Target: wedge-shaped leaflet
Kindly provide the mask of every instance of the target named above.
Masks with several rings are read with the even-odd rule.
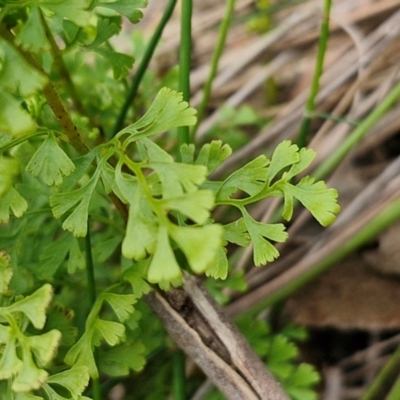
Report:
[[[22,369],[23,363],[21,359],[17,355],[17,350],[16,352],[17,345],[15,336],[14,338],[9,337],[5,344],[2,348],[2,353],[0,359],[0,380],[8,379],[14,376]]]
[[[8,286],[10,282],[13,275],[13,270],[10,265],[10,261],[8,256],[6,252],[0,251],[0,295],[8,291]],[[0,332],[0,343],[1,341],[1,330]]]
[[[13,398],[13,400],[46,400],[42,397],[39,397],[31,393],[21,392],[15,393],[17,392],[12,392]],[[3,397],[6,398],[11,398],[9,397]],[[10,394],[9,396],[11,396],[11,391]],[[53,400],[57,400],[59,399],[55,399]],[[84,399],[79,399],[82,400]]]
[[[173,251],[171,247],[168,235],[168,229],[165,225],[161,225],[158,230],[157,236],[156,249],[150,264],[147,277],[149,282],[159,284],[162,289],[169,290],[171,284],[176,287],[182,283],[182,272],[177,262]]]
[[[177,197],[187,192],[189,193],[196,192],[200,184],[205,181],[207,171],[206,167],[187,164],[171,163],[149,163],[149,168],[154,169],[161,180],[162,186],[162,193],[163,199]]]
[[[36,129],[36,125],[34,121],[30,115],[21,107],[21,103],[14,98],[11,94],[1,91],[0,92],[0,131],[5,132],[14,136],[21,136],[30,133]]]
[[[21,136],[30,133],[36,129],[36,125],[34,121],[30,115],[21,107],[21,103],[14,98],[11,94],[4,92],[0,91],[0,130],[14,136]]]
[[[22,96],[29,96],[42,89],[47,82],[46,77],[41,73],[29,65],[8,42],[0,39],[0,58],[1,62],[0,73],[0,87],[6,91]]]
[[[148,5],[146,0],[116,0],[112,1],[108,0],[96,0],[94,4],[95,7],[102,7],[110,9],[116,12],[125,16],[129,19],[131,23],[138,23],[143,16],[143,12],[138,9],[140,8],[144,8]]]
[[[30,9],[27,20],[19,33],[16,38],[16,43],[24,49],[36,53],[46,51],[50,49],[50,45],[47,39],[41,20],[40,11],[38,7],[32,6]]]
[[[60,17],[66,18],[80,27],[84,27],[88,25],[90,18],[91,14],[88,10],[91,4],[91,0],[66,0],[62,1],[46,0],[36,0],[35,3],[44,9],[49,11]]]
[[[299,149],[297,145],[293,144],[290,140],[285,140],[278,145],[274,151],[271,160],[268,170],[267,177],[267,183],[270,184],[277,174],[285,168],[299,162],[300,160]]]
[[[122,244],[122,253],[125,258],[139,260],[154,252],[157,233],[157,220],[149,206],[148,202],[143,198],[144,194],[138,187],[132,200],[129,210],[129,215],[126,230],[126,234]]]
[[[63,387],[69,391],[73,399],[81,399],[82,393],[87,386],[89,382],[90,377],[87,368],[83,366],[75,366],[69,369],[57,374],[49,376],[46,381],[46,383],[43,388],[52,400],[57,393],[48,385],[54,384]],[[64,399],[62,396],[60,399]]]
[[[223,225],[224,231],[224,239],[229,242],[234,243],[242,247],[247,247],[250,243],[250,237],[248,233],[246,225],[243,218],[241,218],[229,224]]]
[[[288,181],[290,180],[301,172],[305,170],[312,162],[314,159],[316,155],[315,151],[311,149],[301,148],[298,153],[299,155],[299,161],[295,163],[290,167],[289,171],[283,174],[283,178]]]
[[[24,214],[28,207],[28,203],[26,201],[19,193],[16,189],[12,187],[12,188],[7,191],[0,199],[0,222],[8,222],[10,217],[10,211],[12,211],[15,216],[19,218]]]
[[[135,202],[136,196],[137,183],[137,179],[135,176],[127,174],[122,172],[121,167],[122,169],[122,162],[118,162],[114,173],[114,177],[113,182],[115,182],[116,190],[115,192],[120,199],[125,203],[131,203]]]
[[[298,350],[294,343],[284,336],[280,334],[272,337],[270,340],[269,346],[267,354],[267,364],[272,373],[282,380],[288,377],[292,370],[292,365],[290,362],[294,360],[298,355]]]
[[[199,224],[202,224],[206,222],[210,215],[210,211],[214,204],[214,196],[212,192],[207,190],[200,190],[191,193],[187,193],[178,197],[167,198],[167,199],[161,201],[162,205],[165,210],[174,210],[178,211],[189,218],[193,221]]]
[[[116,21],[108,18],[99,18],[97,23],[96,38],[91,44],[85,47],[87,50],[96,52],[107,60],[110,64],[113,70],[114,79],[119,79],[128,75],[134,63],[134,58],[122,53],[116,52],[103,43],[113,36],[119,33],[121,25],[116,23]]]
[[[215,140],[210,143],[205,144],[200,150],[199,154],[195,162],[196,165],[203,165],[207,167],[208,174],[210,174],[220,166],[226,158],[227,158],[231,155],[232,151],[231,147],[226,144],[222,144],[222,141],[218,140]]]
[[[38,368],[34,362],[30,351],[24,351],[23,356],[23,362],[22,367],[15,378],[12,383],[12,389],[16,392],[24,392],[40,388],[43,384],[48,376],[48,373],[44,369]]]
[[[267,224],[256,221],[251,217],[245,209],[241,209],[247,229],[252,241],[254,249],[254,262],[256,266],[260,266],[272,261],[279,256],[279,252],[270,241],[283,242],[287,239],[288,235],[283,224]]]
[[[134,311],[133,304],[137,303],[136,302],[136,297],[133,295],[127,295],[112,293],[103,293],[101,296],[105,301],[109,303],[112,308],[120,321],[123,322],[130,317],[130,316]]]
[[[42,329],[46,321],[46,314],[45,312],[52,298],[53,290],[50,284],[44,284],[41,288],[37,289],[34,293],[19,300],[9,306],[5,307],[0,307],[0,313],[7,314],[9,315],[15,313],[22,312],[31,322],[33,326],[37,329]]]
[[[73,273],[78,269],[83,269],[85,265],[85,258],[79,246],[78,240],[70,233],[66,233],[48,245],[40,256],[41,264],[38,270],[39,276],[43,279],[51,279],[62,264],[67,258],[67,268],[69,273]]]
[[[137,141],[138,150],[141,158],[143,162],[150,162],[171,163],[174,161],[172,156],[151,140],[147,138],[143,138]]]
[[[242,190],[249,195],[253,196],[260,192],[264,188],[267,178],[267,168],[269,161],[263,154],[254,159],[241,168],[232,173],[222,184],[217,195],[217,198],[222,200],[227,199],[238,190]]]
[[[65,357],[64,361],[69,365],[75,367],[86,367],[91,377],[94,378],[98,377],[98,372],[95,360],[94,359],[94,346],[92,342],[92,338],[95,328],[91,327],[86,330],[79,340],[69,350]]]
[[[144,116],[140,120],[124,129],[117,135],[118,137],[125,134],[130,133],[132,138],[140,138],[164,132],[176,127],[194,125],[196,121],[195,110],[189,107],[188,103],[183,100],[182,94],[167,88],[162,88],[157,95],[154,101]]]
[[[26,337],[26,342],[29,346],[31,350],[34,354],[37,361],[39,365],[44,366],[55,356],[56,350],[60,342],[61,338],[61,333],[57,330],[54,329],[41,335],[30,336]]]
[[[281,190],[284,196],[284,206],[283,217],[288,221],[292,216],[294,203],[293,199],[299,200],[302,205],[310,211],[310,212],[322,226],[327,226],[332,223],[333,223],[336,217],[335,214],[340,211],[340,207],[337,203],[337,199],[338,195],[336,190],[332,188],[328,189],[323,181],[314,182],[314,178],[306,176],[295,186],[284,180],[273,186]]]
[[[217,254],[214,260],[210,263],[205,272],[206,276],[211,277],[215,279],[220,279],[224,280],[227,278],[229,269],[229,263],[226,254],[226,249],[221,247],[217,250]]]
[[[97,317],[93,326],[94,330],[93,339],[93,343],[95,346],[99,346],[102,340],[105,340],[110,346],[114,346],[118,344],[123,341],[124,341],[125,337],[125,326],[117,322],[104,320]]]
[[[181,227],[171,224],[169,227],[169,231],[171,236],[178,245],[185,255],[192,271],[198,274],[204,273],[209,268],[213,262],[218,261],[217,259],[219,256],[218,252],[223,244],[223,228],[219,225],[209,225],[201,227]]]
[[[87,226],[88,212],[90,201],[98,181],[100,177],[101,169],[97,167],[97,169],[89,181],[82,187],[74,191],[57,193],[51,196],[50,203],[54,217],[59,218],[70,209],[76,205],[77,206],[67,219],[64,222],[62,226],[65,230],[71,231],[76,237],[85,236],[87,232]]]
[[[136,343],[119,346],[111,349],[101,355],[100,360],[100,367],[101,371],[111,376],[127,376],[131,370],[136,371],[140,371],[144,367],[146,360],[144,356],[145,348],[143,344],[137,341]]]
[[[303,363],[295,367],[294,367],[292,372],[288,378],[284,382],[285,391],[295,400],[300,400],[304,399],[317,400],[318,397],[316,392],[311,388],[320,382],[320,377],[318,373],[314,368],[314,367],[308,364]]]
[[[17,160],[9,157],[0,156],[0,200],[2,195],[8,191],[12,186],[14,177],[18,174],[19,170],[19,164]]]
[[[122,278],[127,281],[131,284],[134,295],[139,298],[144,294],[148,294],[151,288],[146,281],[148,265],[149,265],[149,258],[138,262],[134,265],[123,272]]]
[[[33,156],[26,167],[26,170],[36,176],[42,175],[45,183],[50,186],[59,185],[62,181],[62,176],[67,176],[75,169],[75,165],[66,154],[59,146],[53,133],[49,132],[48,136]]]

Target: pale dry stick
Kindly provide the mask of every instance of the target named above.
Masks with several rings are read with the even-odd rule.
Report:
[[[368,353],[368,349],[361,350],[341,360],[337,365],[342,368],[351,368],[358,364],[364,363],[366,359]],[[400,343],[400,333],[388,339],[384,340],[372,345],[375,349],[378,354],[382,354],[390,352],[397,347]]]
[[[146,301],[157,315],[170,335],[198,365],[213,381],[223,394],[230,399],[235,400],[249,399],[250,400],[259,400],[259,398],[249,386],[247,382],[217,354],[207,346],[197,332],[191,327],[187,323],[177,311],[157,292],[155,290],[146,296]]]
[[[227,318],[204,288],[201,288],[196,278],[185,273],[184,287],[173,290],[163,295],[154,290],[144,298],[160,319],[171,336],[208,376],[224,395],[231,400],[288,400],[288,397],[273,376],[267,371],[265,366],[252,350],[247,342],[238,330]]]
[[[399,117],[400,113],[400,104],[387,113],[377,124],[371,131],[369,135],[365,139],[354,151],[354,157],[356,157],[377,148],[378,145],[391,137],[400,131],[400,121]]]
[[[335,366],[331,367],[323,368],[323,379],[325,383],[324,391],[322,395],[322,400],[341,400],[341,394],[343,386],[343,381],[342,372],[340,368]]]
[[[298,15],[292,15],[283,26],[281,25],[276,28],[257,40],[246,49],[242,50],[238,61],[230,65],[222,71],[214,80],[213,85],[214,90],[225,84],[235,77],[240,71],[248,65],[258,56],[285,34],[291,29],[308,18],[312,17],[312,13],[309,12]],[[201,139],[205,135],[207,131],[204,126],[208,127],[207,118],[200,126],[197,135],[197,139]],[[197,101],[195,97],[193,101]]]
[[[204,13],[199,14],[195,13],[193,17],[192,26],[192,34],[193,38],[202,34],[204,30],[213,28],[219,24],[224,13],[225,5],[216,7],[213,11],[208,8]],[[157,53],[158,57],[166,55],[176,51],[179,46],[179,28],[178,24],[173,25],[171,24],[166,30],[163,36],[163,45]],[[238,12],[245,10],[248,6],[252,4],[254,0],[238,0],[235,6],[235,11]],[[210,43],[210,52],[212,51],[212,47],[215,43]],[[218,1],[213,4],[219,5]]]
[[[339,13],[341,14],[337,16],[334,8],[330,15],[332,22],[336,22],[343,32],[347,33],[349,38],[351,38],[354,44],[354,48],[357,49],[358,57],[360,60],[367,51],[365,44],[362,39],[363,39],[361,30],[353,24],[347,22],[345,18],[343,20],[343,13]],[[353,109],[357,108],[357,104],[361,101],[362,96],[359,90],[354,93],[352,104]],[[366,66],[359,63],[359,68],[357,72],[357,81],[362,81],[362,77],[366,72]]]
[[[214,385],[210,379],[208,378],[207,378],[200,387],[199,387],[191,398],[190,400],[202,400],[206,399],[206,398],[214,387]]]
[[[276,57],[265,67],[260,67],[259,71],[243,86],[227,99],[220,108],[208,117],[206,119],[201,125],[198,136],[199,139],[203,135],[217,123],[221,115],[221,107],[227,106],[230,107],[237,107],[266,81],[270,77],[274,74],[281,68],[295,58],[296,53],[288,51],[280,54]],[[196,106],[199,98],[195,97],[191,103],[192,106]]]
[[[353,5],[353,2],[346,1],[336,2],[333,7],[337,14],[342,14],[346,20],[346,22],[351,24],[364,22],[370,19],[376,19],[382,14],[388,13],[392,10],[397,10],[400,5],[400,0],[389,0],[385,1],[376,1],[373,3],[367,2],[363,6],[357,7],[352,11],[350,11],[345,7]],[[315,29],[307,35],[300,36],[294,35],[293,36],[290,43],[281,43],[285,47],[291,47],[300,45],[317,40],[319,36],[319,29]],[[333,20],[330,29],[332,33],[336,31],[341,27]]]
[[[376,198],[382,191],[395,177],[400,175],[400,155],[376,178],[361,191],[344,210],[341,211],[332,227],[328,228],[331,233],[335,232],[341,229],[347,223],[353,219],[363,211],[364,209],[372,204]]]
[[[245,311],[264,299],[273,295],[301,276],[305,273],[312,269],[312,267],[326,258],[342,247],[351,238],[362,229],[376,216],[395,200],[400,197],[400,190],[398,186],[394,188],[390,186],[390,195],[386,192],[382,193],[382,199],[367,210],[362,214],[355,221],[351,221],[346,228],[341,231],[327,241],[325,238],[330,233],[327,229],[310,249],[302,259],[285,272],[273,280],[257,288],[250,293],[245,295],[226,307],[228,315],[235,315]],[[321,243],[326,244],[321,247]]]
[[[328,66],[322,78],[323,88],[318,95],[317,100],[319,102],[327,97],[331,93],[351,78],[358,70],[360,64],[368,64],[379,55],[383,46],[387,45],[397,38],[400,32],[400,12],[397,12],[387,20],[380,25],[376,30],[367,37],[365,43],[371,49],[358,61],[353,51],[349,51],[337,64]],[[235,165],[243,159],[253,154],[273,138],[278,142],[286,138],[290,137],[289,133],[295,133],[293,125],[298,123],[302,114],[302,108],[308,92],[304,91],[288,105],[288,109],[282,111],[283,119],[277,118],[275,124],[260,132],[260,134],[249,143],[234,154],[217,170],[216,176]],[[294,106],[299,103],[298,107]]]
[[[360,380],[364,381],[366,376],[371,368],[374,371],[380,370],[390,359],[390,354],[385,356],[381,356],[369,361],[365,360],[363,364],[356,368],[354,368],[349,372],[344,375],[345,384],[350,384],[355,382],[359,382]],[[368,384],[365,385],[368,386]]]
[[[377,186],[382,187],[383,183],[385,185],[398,174],[397,164],[394,164],[393,168],[386,173],[391,177],[385,180],[386,175],[375,180],[353,200],[351,204],[347,206],[347,208],[340,213],[335,224],[328,229],[331,231],[340,228],[350,216],[355,216],[357,212],[361,212],[367,201],[370,203],[373,195],[381,192],[375,191]],[[381,98],[384,91],[387,93],[390,89],[390,84],[392,81],[392,77],[388,77],[386,84],[380,87],[368,97],[356,111],[355,115],[350,115],[349,118],[358,119],[361,115],[365,115],[374,105],[378,103]],[[324,146],[317,151],[319,158],[326,156],[328,149],[330,150],[340,144],[349,130],[349,127],[344,125],[338,125],[331,131],[331,135],[335,137],[335,143],[330,142],[330,146]],[[290,236],[295,234],[301,230],[304,225],[310,218],[310,215],[305,209],[296,219],[288,231]],[[318,164],[318,160],[313,166],[314,168]],[[395,173],[390,173],[394,168]],[[332,180],[328,180],[328,187],[331,181]],[[308,173],[310,169],[305,172]]]
[[[205,290],[198,285],[198,279],[186,273],[183,286],[195,305],[197,309],[208,323],[213,332],[215,332],[219,339],[229,351],[230,358],[232,363],[261,399],[279,400],[289,398],[284,393],[280,385],[266,368],[264,364],[254,353],[248,343],[239,332],[236,326],[230,322],[211,297]]]
[[[348,118],[354,119],[358,119],[370,109],[371,109],[374,104],[378,102],[389,89],[393,82],[394,77],[390,77],[386,80],[386,84],[378,88],[376,92],[368,97],[367,101],[364,102],[362,106],[357,109],[357,113],[354,115],[349,115]],[[309,213],[303,212],[295,222],[289,231],[290,236],[294,235],[304,224],[309,218]],[[243,268],[248,263],[252,253],[252,247],[250,246],[244,250],[240,259],[235,269]],[[349,128],[343,125],[336,128],[343,133],[336,132],[334,136],[337,138],[343,137],[348,132]],[[265,282],[264,270],[257,270],[251,274],[256,275],[260,282]],[[366,78],[366,76],[359,77],[355,85],[353,85],[354,91],[353,89],[352,94]],[[270,210],[269,208],[262,219],[263,223],[269,221]],[[339,217],[340,218],[347,215],[342,213]],[[330,149],[333,147],[331,146],[326,146]],[[374,187],[370,193],[373,193]],[[348,97],[346,100],[350,100]],[[354,213],[354,208],[352,208],[352,209]],[[338,226],[336,223],[334,226]],[[253,279],[256,279],[253,275]],[[312,144],[309,146],[313,147]],[[250,278],[249,276],[245,278]]]

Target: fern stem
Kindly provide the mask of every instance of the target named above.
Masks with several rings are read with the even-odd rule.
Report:
[[[183,100],[189,102],[190,96],[190,75],[191,53],[191,28],[192,6],[192,0],[182,0],[181,5],[181,32],[180,43],[179,66],[179,90],[183,95]],[[191,141],[189,133],[189,127],[187,126],[177,128],[179,149],[182,144],[189,144]]]
[[[1,27],[0,32],[3,38],[33,67],[45,75],[48,81],[42,91],[43,94],[67,137],[70,144],[76,149],[79,154],[86,154],[89,150],[88,146],[86,145],[80,132],[79,132],[72,119],[65,107],[58,92],[48,76],[43,69],[39,62],[28,52],[15,45],[14,40],[15,38],[11,32],[4,27]]]
[[[46,37],[49,41],[51,54],[53,58],[55,65],[61,77],[65,82],[71,97],[78,112],[83,115],[87,117],[90,121],[91,125],[94,126],[94,123],[91,118],[80,99],[80,96],[76,89],[76,87],[72,80],[69,72],[64,62],[63,56],[43,15],[43,11],[40,11],[41,22],[45,32]]]
[[[173,400],[185,400],[186,396],[185,391],[185,357],[183,351],[177,350],[173,356]]]
[[[385,365],[374,380],[370,387],[366,391],[362,396],[360,400],[372,400],[376,399],[381,398],[382,393],[381,392],[385,387],[398,373],[400,362],[400,345]],[[386,400],[392,400],[399,399],[400,387],[400,382],[398,378],[390,393],[386,398]]]
[[[389,393],[385,400],[398,400],[400,397],[400,377],[398,377],[395,383]],[[399,361],[400,360],[397,360],[396,369],[398,369]]]
[[[210,70],[207,80],[204,86],[203,92],[203,96],[200,104],[198,108],[197,122],[192,132],[194,138],[198,128],[204,117],[205,111],[209,102],[211,94],[213,81],[216,75],[219,63],[225,44],[227,35],[232,18],[236,1],[237,0],[227,0],[227,4],[225,14],[222,21],[220,28],[219,34],[216,47],[212,58]]]
[[[90,225],[88,220],[87,227],[87,234],[85,238],[86,267],[88,287],[89,298],[91,306],[95,304],[97,296],[96,291],[96,285],[94,273],[94,267],[92,254],[92,250],[90,229]],[[94,400],[102,400],[101,389],[99,378],[92,378],[92,395]],[[96,364],[98,363],[98,350],[95,346],[94,351],[94,356]]]
[[[372,112],[351,132],[343,142],[316,170],[313,174],[316,180],[324,178],[332,171],[333,171],[342,160],[363,138],[368,132],[396,102],[400,97],[400,81],[386,96]]]
[[[158,25],[156,28],[143,57],[139,65],[128,92],[124,103],[120,111],[110,136],[113,137],[122,129],[127,113],[132,104],[144,75],[152,58],[156,48],[159,42],[164,29],[172,14],[178,0],[170,0]]]
[[[311,123],[312,114],[315,108],[315,102],[319,89],[321,75],[322,77],[324,60],[329,36],[329,20],[332,0],[325,0],[324,3],[323,19],[321,25],[317,56],[315,69],[308,99],[305,107],[304,116],[300,125],[300,129],[297,141],[298,147],[305,147],[307,140],[307,136],[309,132]]]

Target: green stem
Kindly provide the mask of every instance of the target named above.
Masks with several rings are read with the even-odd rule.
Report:
[[[375,400],[381,398],[381,392],[387,384],[391,382],[395,376],[399,373],[400,357],[400,345],[385,365],[374,380],[372,384],[366,391],[362,396],[360,400]],[[400,381],[398,378],[391,391],[385,400],[395,400],[399,399],[400,387]]]
[[[398,400],[400,397],[400,377],[398,377],[395,383],[389,393],[385,400]],[[396,366],[398,370],[398,363]]]
[[[2,146],[0,146],[0,153],[2,153],[13,147],[14,147],[24,142],[37,136],[47,135],[49,131],[47,130],[38,130],[36,132],[19,137],[7,143]]]
[[[178,350],[173,354],[173,400],[185,400],[186,397],[185,392],[185,357],[182,351]]]
[[[86,154],[89,150],[88,146],[84,143],[83,137],[75,125],[70,115],[64,106],[60,96],[51,80],[46,73],[38,61],[28,52],[15,45],[14,40],[15,38],[9,30],[2,26],[0,32],[2,36],[30,65],[44,75],[47,79],[47,83],[43,89],[42,92],[59,123],[68,139],[69,143],[76,149],[79,154]]]
[[[335,169],[336,167],[350,151],[352,149],[359,143],[368,132],[396,102],[400,97],[400,83],[398,83],[379,104],[349,135],[330,157],[327,158],[313,174],[316,180],[322,179]]]
[[[381,232],[396,221],[400,219],[400,199],[397,199],[386,207],[375,217],[369,222],[368,226],[357,232],[346,241],[315,265],[309,270],[304,272],[298,277],[283,287],[280,287],[269,296],[264,299],[251,308],[251,312],[255,313],[260,311],[282,301],[298,290],[325,271],[330,267],[344,258],[369,241],[374,238]]]
[[[172,14],[178,0],[170,0],[158,25],[156,28],[143,57],[139,65],[136,73],[132,81],[132,83],[127,95],[124,103],[120,111],[115,124],[111,133],[111,137],[113,137],[121,130],[128,111],[137,93],[139,86],[151,60],[164,29]]]
[[[197,122],[192,132],[192,135],[194,138],[198,128],[204,117],[205,111],[207,107],[211,94],[213,81],[215,77],[217,72],[218,66],[222,53],[225,44],[228,31],[232,18],[236,1],[237,0],[227,0],[227,4],[225,14],[222,21],[220,28],[219,35],[216,47],[212,58],[210,71],[206,82],[204,86],[203,92],[203,96],[200,104],[198,108]]]
[[[94,124],[80,99],[81,97],[77,91],[75,86],[72,80],[69,72],[64,62],[63,56],[44,17],[42,12],[40,12],[41,20],[42,24],[44,28],[45,34],[50,44],[50,48],[54,63],[59,73],[61,78],[65,81],[66,85],[76,108],[79,113],[89,118],[91,122],[92,126],[94,126]]]
[[[87,234],[85,238],[86,265],[87,278],[88,284],[88,290],[89,298],[92,308],[96,302],[97,296],[96,289],[96,285],[94,273],[94,267],[92,254],[92,250],[90,229],[90,225],[88,220],[87,227]],[[94,400],[101,400],[102,398],[100,382],[99,378],[92,378],[92,395]],[[97,365],[98,361],[98,350],[95,346],[94,353],[94,357]]]
[[[190,96],[190,74],[191,52],[191,28],[192,6],[192,0],[182,0],[181,5],[181,28],[180,47],[179,70],[179,90],[183,95],[183,100],[189,102]],[[179,149],[184,144],[190,144],[189,127],[187,126],[177,128]]]
[[[315,103],[319,88],[320,79],[323,72],[323,67],[329,34],[329,20],[332,0],[325,0],[324,3],[323,20],[321,25],[319,42],[315,69],[308,99],[305,108],[304,116],[301,123],[297,143],[299,147],[304,147],[306,144],[307,138],[310,128],[312,114],[315,108]]]

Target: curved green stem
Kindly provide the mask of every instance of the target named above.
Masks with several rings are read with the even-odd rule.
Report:
[[[134,77],[130,88],[128,92],[124,103],[120,111],[110,136],[113,137],[121,130],[128,111],[137,93],[139,86],[152,58],[163,31],[172,14],[178,0],[170,0],[158,25],[151,39]]]
[[[305,108],[304,116],[301,123],[297,143],[299,147],[303,147],[306,145],[307,137],[310,129],[312,114],[315,108],[315,103],[319,88],[319,84],[323,71],[323,67],[329,34],[329,19],[332,0],[325,0],[324,5],[323,20],[321,26],[319,43],[316,61],[316,65],[309,95]]]
[[[336,149],[332,155],[327,158],[313,174],[316,180],[322,179],[335,169],[336,167],[350,151],[352,149],[357,145],[368,132],[382,117],[398,100],[400,97],[400,83],[398,83],[380,103],[347,137],[340,146]]]
[[[373,400],[381,398],[381,393],[382,389],[386,386],[388,382],[392,381],[393,379],[399,371],[400,359],[400,345],[386,364],[382,369],[374,380],[372,384],[366,391],[362,396],[360,400]],[[398,395],[400,392],[400,383],[399,378],[386,399],[387,400],[392,400],[399,399]]]
[[[24,142],[37,136],[46,135],[48,132],[47,128],[46,130],[39,130],[33,133],[18,137],[2,146],[0,146],[0,153],[2,153],[8,150],[9,149],[14,147]]]
[[[385,400],[398,400],[400,397],[400,376],[396,381],[389,393]]]
[[[56,67],[61,77],[65,82],[72,99],[77,110],[81,114],[89,118],[93,127],[94,124],[80,99],[81,97],[77,91],[75,85],[72,80],[69,72],[64,62],[62,54],[44,17],[42,12],[40,12],[41,20],[42,24],[44,28],[45,34],[50,44],[50,50]]]
[[[180,48],[179,71],[179,90],[183,95],[183,100],[189,102],[190,96],[190,74],[191,52],[191,28],[192,6],[192,0],[182,0],[181,11],[181,27]],[[184,144],[189,144],[191,141],[189,133],[189,127],[187,126],[177,128],[179,149]]]
[[[203,89],[203,96],[200,104],[198,108],[197,122],[193,129],[192,134],[194,138],[198,128],[204,117],[205,111],[207,107],[211,94],[213,81],[216,75],[219,63],[226,40],[227,35],[232,18],[236,1],[237,0],[227,0],[227,4],[225,13],[220,27],[219,34],[216,47],[212,58],[210,71]]]
[[[186,397],[185,392],[185,357],[182,351],[178,350],[173,354],[173,400],[185,400]]]

